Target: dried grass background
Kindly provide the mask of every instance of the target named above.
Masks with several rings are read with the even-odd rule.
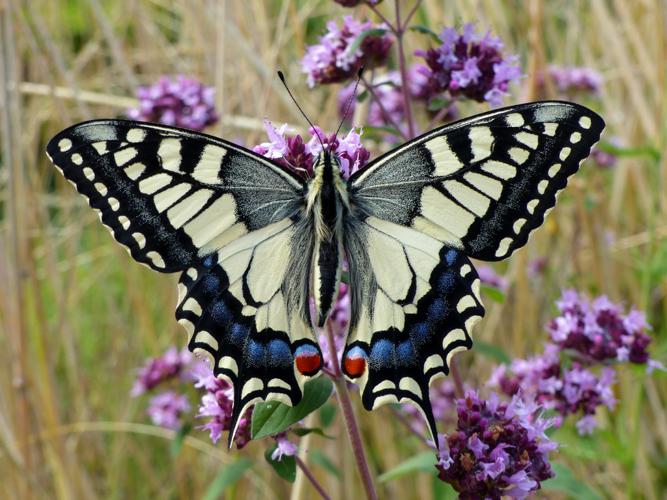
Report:
[[[331,1],[191,0],[0,0],[0,127],[2,135],[0,167],[0,498],[201,498],[221,469],[238,458],[197,431],[189,436],[178,456],[168,452],[173,432],[145,424],[144,402],[128,397],[135,370],[145,357],[160,354],[168,344],[184,345],[186,337],[172,317],[176,298],[175,277],[164,277],[135,264],[98,223],[97,217],[51,166],[43,152],[47,139],[66,126],[86,119],[117,116],[133,103],[134,88],[163,74],[186,73],[214,86],[222,121],[208,132],[252,144],[264,139],[261,118],[303,126],[303,121],[274,74],[282,68],[306,111],[325,129],[337,126],[335,86],[308,91],[299,64],[306,43],[313,43],[327,20],[350,12]],[[521,57],[526,77],[511,102],[535,98],[535,72],[549,63],[585,65],[598,69],[606,78],[602,95],[585,101],[607,120],[606,137],[618,136],[624,145],[640,153],[621,158],[615,170],[605,172],[590,165],[573,181],[546,223],[526,248],[496,268],[511,278],[511,289],[504,304],[488,302],[487,318],[476,328],[475,338],[500,346],[513,357],[537,353],[546,337],[542,326],[554,312],[553,302],[565,285],[645,309],[654,328],[653,357],[667,358],[667,240],[667,164],[665,160],[667,85],[667,7],[664,0],[606,0],[502,1],[424,0],[415,20],[434,29],[476,20],[481,31],[490,26]],[[667,498],[667,377],[621,368],[616,412],[603,415],[603,429],[586,439],[562,433],[563,449],[554,457],[606,498]],[[374,473],[382,473],[422,450],[385,408],[370,414],[356,405]],[[264,443],[252,443],[241,454],[257,458],[255,467],[228,492],[227,498],[315,498],[313,487],[299,479],[294,487],[279,479],[263,460]],[[334,442],[313,436],[309,449],[322,451],[342,470],[340,480],[313,464],[314,472],[334,498],[359,498],[361,490],[341,422],[337,423]],[[425,473],[377,485],[382,498],[432,498],[432,479]],[[466,379],[473,385],[484,382],[494,363],[474,351],[458,356]],[[535,256],[548,257],[547,273],[539,280],[527,278],[526,263]],[[428,41],[416,32],[407,38],[410,52]],[[483,104],[464,107],[464,114],[486,110]],[[392,17],[392,2],[385,1],[380,8]],[[558,493],[540,492],[540,497],[561,498]]]

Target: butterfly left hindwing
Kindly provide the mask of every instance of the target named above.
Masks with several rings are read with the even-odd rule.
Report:
[[[436,433],[427,387],[435,377],[449,373],[449,360],[454,351],[471,347],[470,328],[485,313],[479,297],[479,280],[467,257],[489,260],[501,260],[525,244],[531,231],[541,225],[547,212],[554,206],[557,195],[597,141],[604,126],[602,119],[590,110],[572,103],[544,102],[516,106],[479,115],[434,130],[377,159],[349,179],[349,193],[352,212],[347,218],[345,246],[349,261],[352,314],[343,362],[347,376],[360,385],[364,405],[368,410],[389,402],[411,402],[425,414],[432,435]]]

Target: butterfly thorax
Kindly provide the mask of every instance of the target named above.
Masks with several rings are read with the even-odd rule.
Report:
[[[312,290],[315,301],[317,313],[317,324],[322,327],[337,295],[340,279],[343,249],[342,221],[348,208],[347,191],[346,185],[341,175],[338,159],[329,150],[324,150],[318,157],[314,166],[314,176],[308,185],[307,204],[307,212],[312,221],[316,240],[313,256],[312,275]]]

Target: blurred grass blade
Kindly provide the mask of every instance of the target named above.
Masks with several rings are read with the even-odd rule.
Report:
[[[542,486],[544,490],[559,491],[567,493],[569,498],[580,500],[602,500],[602,496],[596,492],[586,484],[575,477],[571,470],[564,465],[557,463],[552,463],[552,468],[556,475],[555,477],[544,482]]]
[[[215,500],[222,497],[222,495],[226,488],[236,483],[252,465],[252,461],[248,457],[243,457],[225,467],[224,467],[211,484],[203,496],[203,500]]]
[[[436,456],[434,451],[428,451],[412,457],[393,468],[378,477],[379,482],[384,482],[415,472],[429,472],[433,473],[437,470],[435,469],[436,461]]]

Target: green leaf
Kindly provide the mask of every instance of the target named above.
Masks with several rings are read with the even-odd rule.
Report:
[[[439,37],[436,33],[426,26],[421,24],[417,25],[413,25],[408,28],[410,31],[414,31],[423,34],[427,35],[432,38],[432,40],[438,43],[442,43]]]
[[[329,403],[325,403],[321,408],[319,413],[319,417],[321,425],[325,428],[329,427],[333,422],[335,418],[337,411],[337,406],[333,404]]]
[[[438,111],[450,105],[451,101],[442,97],[434,97],[429,100],[427,107],[427,110],[433,112]]]
[[[170,452],[173,457],[177,456],[180,452],[182,448],[185,439],[192,429],[192,425],[190,422],[186,422],[179,428],[176,434],[170,444]]]
[[[505,295],[503,291],[496,287],[490,286],[491,285],[481,284],[481,291],[493,301],[502,304],[505,300]]]
[[[497,345],[482,341],[476,340],[474,343],[474,348],[476,352],[483,355],[493,359],[501,363],[507,364],[511,364],[511,358],[506,354],[504,350]]]
[[[253,439],[258,439],[282,432],[286,429],[323,405],[329,398],[333,390],[333,383],[327,377],[319,377],[305,383],[303,397],[300,403],[293,407],[274,401],[265,402],[256,405],[252,413],[251,434]]]
[[[401,132],[393,127],[389,126],[374,126],[364,125],[363,128],[363,132],[366,137],[370,136],[370,137],[374,138],[383,134],[387,133],[401,137]]]
[[[310,428],[298,427],[300,428],[295,428],[290,431],[300,437],[313,433],[323,437],[331,440],[335,439],[334,437],[325,433],[322,429],[318,428]]]
[[[443,481],[435,474],[433,477],[433,498],[440,500],[455,500],[459,498],[458,494],[451,485]]]
[[[294,483],[296,476],[296,461],[294,456],[284,456],[279,460],[274,460],[270,457],[277,447],[277,445],[269,449],[264,454],[265,458],[279,476],[289,482]]]
[[[557,476],[542,483],[543,489],[548,490],[562,491],[568,494],[570,498],[578,500],[602,500],[603,497],[586,484],[575,477],[571,470],[564,465],[557,463],[552,463],[552,468]]]
[[[348,47],[346,50],[346,55],[352,55],[358,50],[365,39],[370,36],[381,36],[387,33],[387,29],[381,28],[371,28],[360,33],[355,39]]]
[[[309,453],[310,462],[321,466],[330,473],[340,479],[342,476],[340,469],[324,454],[318,450],[314,450]]]
[[[638,157],[647,156],[657,162],[661,160],[661,152],[656,148],[649,145],[645,145],[634,147],[623,147],[617,146],[607,141],[601,141],[597,146],[600,150],[614,155],[620,157]]]
[[[216,477],[206,491],[203,497],[203,500],[215,500],[221,497],[226,488],[236,483],[252,465],[252,461],[248,457],[243,457],[224,467]]]
[[[412,457],[390,470],[379,476],[378,480],[381,482],[385,482],[407,474],[419,471],[435,473],[436,457],[435,452],[429,451]]]

